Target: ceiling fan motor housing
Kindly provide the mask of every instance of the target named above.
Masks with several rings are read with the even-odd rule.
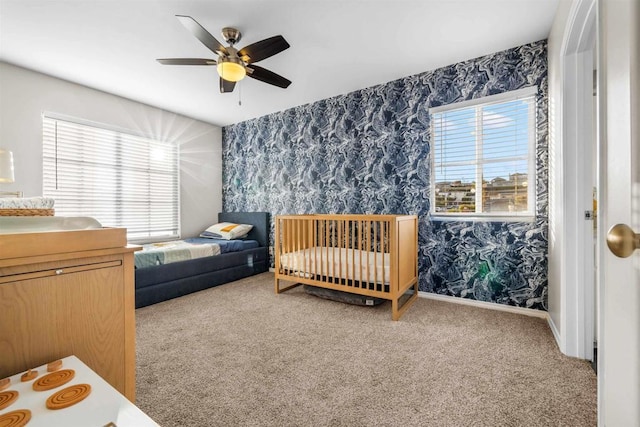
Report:
[[[231,27],[224,27],[221,32],[223,37],[227,43],[231,44],[232,45],[239,42],[241,38],[241,32],[235,28]]]

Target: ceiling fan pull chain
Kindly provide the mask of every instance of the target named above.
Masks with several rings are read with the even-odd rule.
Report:
[[[239,95],[238,100],[238,104],[239,106],[243,105],[241,103],[241,98],[242,86],[240,83],[238,86],[238,95]]]

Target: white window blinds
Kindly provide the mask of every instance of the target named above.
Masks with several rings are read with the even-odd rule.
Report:
[[[433,214],[521,216],[532,216],[534,212],[535,190],[535,142],[536,128],[535,87],[431,109],[432,141],[432,210]]]
[[[43,120],[43,196],[55,198],[56,215],[94,217],[105,226],[126,227],[129,241],[141,241],[165,238],[179,237],[179,154],[177,144],[164,142],[105,128],[97,127],[93,124],[81,124],[44,115]]]

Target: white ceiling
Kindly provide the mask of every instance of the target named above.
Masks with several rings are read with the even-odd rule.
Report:
[[[221,126],[230,124],[385,82],[542,39],[548,36],[559,0],[354,0],[332,1],[310,0],[128,0],[0,0],[0,60],[28,68]],[[234,25],[244,33],[239,48],[279,33],[290,43],[290,48],[257,64],[287,78],[293,82],[286,90],[251,79],[243,79],[232,94],[219,94],[216,67],[159,65],[155,58],[182,57],[216,58],[175,18],[175,14],[190,15],[222,42],[221,27]]]

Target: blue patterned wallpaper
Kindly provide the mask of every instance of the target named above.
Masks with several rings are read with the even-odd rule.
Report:
[[[229,126],[223,129],[223,206],[226,211],[268,211],[273,215],[289,213],[346,213],[417,214],[419,218],[419,289],[423,291],[529,308],[546,309],[547,280],[548,178],[547,61],[546,39],[482,57]],[[500,222],[440,220],[430,218],[430,107],[491,95],[534,85],[538,86],[537,104],[536,217],[535,222]]]

